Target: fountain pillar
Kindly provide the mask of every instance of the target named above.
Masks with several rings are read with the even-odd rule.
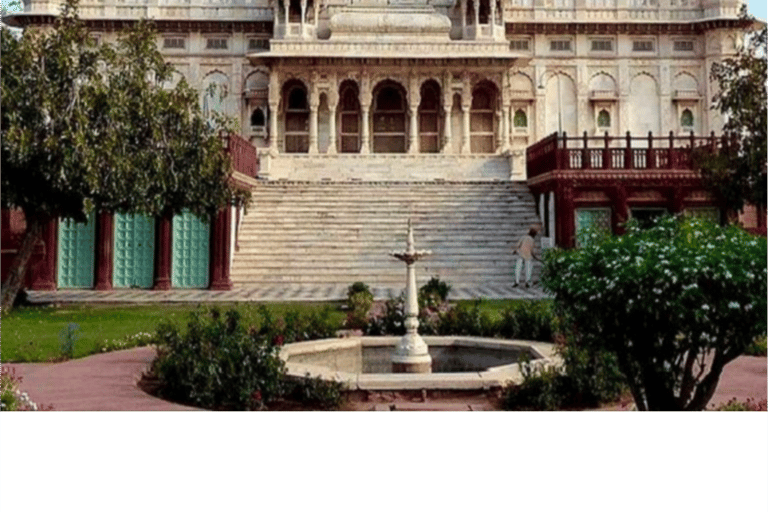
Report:
[[[407,248],[405,253],[392,253],[393,256],[405,262],[407,266],[407,273],[405,305],[405,323],[406,333],[401,339],[396,347],[392,360],[392,373],[431,373],[431,357],[428,352],[428,348],[426,344],[418,333],[418,302],[416,282],[415,262],[431,253],[431,251],[415,251],[412,226],[409,218],[408,227]]]

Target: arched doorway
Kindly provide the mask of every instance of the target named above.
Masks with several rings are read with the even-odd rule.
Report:
[[[470,112],[470,139],[471,153],[494,153],[496,146],[496,137],[495,116],[497,100],[497,90],[495,85],[487,80],[478,84],[474,89],[472,95],[472,100]]]
[[[405,92],[402,86],[392,81],[385,81],[378,85],[374,91],[373,120],[373,153],[405,153],[407,145],[407,122]]]
[[[345,81],[340,85],[339,102],[339,144],[341,153],[359,153],[361,140],[360,131],[361,127],[359,95],[357,86],[354,81]]]
[[[419,107],[419,149],[421,153],[438,153],[440,149],[440,118],[441,106],[440,101],[441,97],[440,88],[436,81],[430,79],[421,86],[421,101]]]
[[[309,146],[309,107],[307,99],[307,90],[303,83],[297,80],[293,80],[286,82],[283,88],[283,100],[285,116],[285,153],[307,153]]]

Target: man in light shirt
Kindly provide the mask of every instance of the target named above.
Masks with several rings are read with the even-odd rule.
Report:
[[[515,282],[514,287],[519,286],[523,262],[525,262],[526,278],[526,287],[530,287],[532,275],[532,259],[540,260],[534,253],[534,238],[537,233],[537,229],[532,227],[527,234],[522,237],[513,252],[517,255],[515,269]]]

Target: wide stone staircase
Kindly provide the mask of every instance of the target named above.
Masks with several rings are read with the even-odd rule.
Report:
[[[405,283],[405,265],[389,255],[405,250],[407,221],[412,219],[416,250],[431,250],[433,254],[416,264],[419,284],[436,275],[454,287],[510,285],[514,282],[514,260],[512,249],[531,226],[539,223],[532,195],[524,183],[508,182],[327,182],[265,181],[253,186],[252,201],[239,225],[237,245],[230,274],[235,287],[257,287],[292,285],[345,287],[356,281],[363,281],[372,287],[402,289]]]

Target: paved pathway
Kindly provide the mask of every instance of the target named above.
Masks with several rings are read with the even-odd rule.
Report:
[[[96,355],[61,363],[38,363],[10,364],[23,379],[20,390],[28,392],[30,399],[39,404],[53,406],[54,410],[71,411],[179,411],[196,409],[160,400],[145,393],[138,388],[136,383],[156,355],[150,346]],[[712,406],[726,402],[734,397],[741,401],[751,398],[759,400],[766,399],[766,357],[743,356],[726,366],[711,404]],[[486,410],[490,408],[485,400],[469,397],[461,400],[432,401],[422,404],[396,400],[392,403],[400,410]],[[368,406],[355,408],[389,410],[391,404],[373,403]]]
[[[191,289],[155,290],[127,289],[117,289],[109,291],[67,289],[52,291],[27,291],[29,300],[34,303],[96,302],[101,303],[116,302],[239,302],[243,301],[266,302],[305,302],[346,300],[347,286],[276,285],[264,288],[248,287],[237,287],[231,290],[221,291]],[[514,287],[508,284],[464,287],[456,286],[451,292],[449,298],[453,300],[462,300],[479,298],[492,299],[509,299],[516,298],[539,299],[547,296],[539,286],[530,287]],[[401,288],[372,287],[375,300],[383,300],[397,296],[402,292]]]

